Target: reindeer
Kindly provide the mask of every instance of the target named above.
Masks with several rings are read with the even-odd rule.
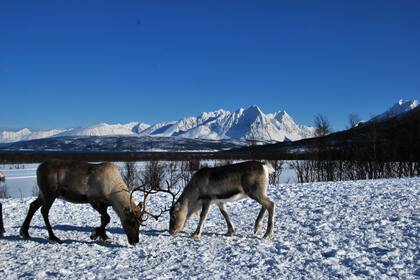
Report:
[[[235,229],[229,218],[228,214],[223,203],[237,200],[248,197],[260,203],[262,206],[255,223],[254,232],[258,233],[264,214],[267,209],[269,213],[268,226],[264,238],[270,239],[273,233],[275,204],[267,197],[268,175],[275,171],[270,164],[253,161],[246,162],[211,168],[202,168],[194,175],[183,191],[176,203],[171,207],[169,231],[172,235],[177,233],[183,229],[190,216],[201,209],[200,219],[197,227],[191,237],[196,238],[200,238],[203,225],[211,205],[213,203],[217,204],[227,224],[227,235],[230,236],[234,234]]]
[[[41,211],[49,236],[50,243],[61,243],[60,239],[56,237],[53,231],[48,218],[49,211],[55,199],[58,198],[74,203],[88,203],[101,214],[101,225],[95,228],[90,236],[92,240],[100,239],[104,241],[110,240],[105,231],[105,227],[110,222],[110,217],[107,212],[107,208],[111,206],[119,217],[130,244],[133,245],[139,242],[139,227],[144,223],[143,214],[151,215],[146,209],[145,205],[147,196],[140,204],[135,204],[129,191],[117,167],[111,163],[92,164],[85,162],[57,160],[52,160],[41,163],[37,170],[37,180],[39,188],[39,196],[30,205],[28,213],[24,222],[20,230],[20,235],[26,239],[30,238],[28,231],[32,217],[37,210],[41,207]],[[153,215],[156,219],[158,215]]]

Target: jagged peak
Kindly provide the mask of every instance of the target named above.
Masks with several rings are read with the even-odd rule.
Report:
[[[413,109],[418,106],[418,101],[414,99],[412,100],[407,100],[401,99],[391,108],[396,107],[403,107]]]
[[[397,102],[390,108],[383,113],[376,116],[371,119],[370,121],[380,121],[397,116],[398,115],[403,114],[417,107],[418,105],[418,101],[413,99],[414,100],[407,100],[401,99]]]
[[[255,105],[252,105],[245,109],[244,111],[249,112],[254,112],[262,115],[264,114],[259,107],[260,106],[258,106],[254,104]]]
[[[23,129],[13,130],[5,130],[0,133],[6,134],[4,133],[13,134],[30,134],[32,131],[30,129],[26,128],[21,128]]]
[[[198,118],[205,119],[206,119],[223,115],[230,113],[230,112],[223,109],[217,109],[217,110],[206,112],[204,112],[198,116]]]
[[[262,139],[281,141],[286,137],[294,140],[301,139],[304,135],[301,128],[290,124],[292,119],[285,111],[280,111],[276,113],[267,114],[263,113],[259,106],[255,104],[245,108],[240,108],[233,112],[222,109],[206,112],[194,117],[186,117],[176,121],[166,122],[162,122],[151,125],[145,124],[138,122],[131,122],[123,124],[118,123],[114,124],[103,122],[97,124],[69,129],[57,134],[59,136],[99,136],[122,135],[145,136],[158,136],[182,138],[225,139],[229,138],[238,139],[244,139],[251,134]],[[20,137],[13,136],[14,141],[24,140],[29,137],[24,135]]]
[[[274,114],[274,117],[278,120],[282,121],[283,120],[289,120],[293,121],[293,119],[287,112],[283,110],[284,111],[279,111]]]

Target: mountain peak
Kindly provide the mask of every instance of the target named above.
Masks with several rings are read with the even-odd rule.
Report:
[[[281,121],[286,120],[291,120],[293,121],[292,117],[285,111],[284,110],[282,111],[278,111],[278,112],[274,114],[274,116],[276,119]]]
[[[54,136],[80,136],[84,137],[99,136],[153,136],[218,140],[225,139],[233,139],[238,140],[251,139],[262,141],[284,141],[285,139],[296,140],[310,136],[308,127],[296,125],[291,117],[284,111],[280,111],[276,113],[266,114],[256,105],[252,105],[246,108],[241,108],[232,113],[222,109],[203,113],[197,116],[186,117],[176,121],[158,123],[151,126],[140,122],[132,122],[124,124],[111,124],[103,122],[98,124],[64,130],[52,130],[40,133],[36,132],[24,131],[19,134],[10,135],[5,133],[0,134],[0,142],[14,142],[23,140],[44,138]]]
[[[255,111],[261,113],[262,113],[262,112],[258,105],[252,104],[254,105],[252,105],[245,109],[247,111]]]
[[[397,102],[393,106],[383,113],[376,116],[371,119],[370,121],[380,121],[388,119],[410,111],[418,106],[418,101],[416,100],[405,100],[401,99]]]
[[[243,110],[243,115],[248,115],[250,117],[256,117],[264,115],[264,114],[261,110],[257,105],[253,105]]]

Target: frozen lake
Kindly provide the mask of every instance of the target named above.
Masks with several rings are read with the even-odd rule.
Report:
[[[0,170],[6,177],[5,183],[7,187],[7,191],[9,196],[13,198],[27,197],[32,196],[33,190],[36,185],[36,170],[39,164],[20,164],[18,165],[14,164],[9,165],[0,165]]]
[[[29,197],[33,196],[33,191],[37,188],[36,177],[36,170],[39,164],[18,164],[20,165],[12,164],[7,164],[5,165],[0,165],[0,171],[5,174],[6,178],[5,183],[7,187],[8,195],[13,198]],[[279,183],[293,183],[297,182],[295,171],[292,169],[287,168],[289,163],[285,163],[284,166],[285,166],[281,174]],[[143,162],[136,163],[140,169],[145,163]],[[118,163],[116,164],[120,165],[123,163]]]

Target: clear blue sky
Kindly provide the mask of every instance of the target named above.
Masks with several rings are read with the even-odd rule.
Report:
[[[101,122],[126,122],[134,120],[152,123],[177,119],[182,117],[220,108],[231,110],[257,103],[264,112],[287,110],[299,123],[311,124],[315,114],[322,113],[329,118],[335,130],[344,128],[349,113],[356,113],[364,119],[381,112],[400,99],[420,99],[420,0],[410,0],[286,1],[77,1],[41,0],[37,1],[0,0],[0,128],[28,127],[38,129],[86,125]]]

